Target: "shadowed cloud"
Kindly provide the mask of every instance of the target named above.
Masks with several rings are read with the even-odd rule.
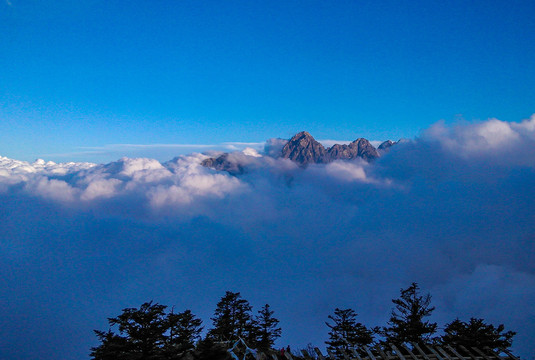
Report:
[[[257,309],[267,301],[280,319],[284,334],[279,345],[321,345],[328,335],[324,322],[335,307],[353,307],[359,314],[360,321],[370,326],[385,324],[398,291],[414,280],[433,295],[433,304],[438,308],[433,319],[441,325],[456,318],[482,317],[519,333],[513,347],[522,356],[534,353],[535,281],[534,248],[535,224],[535,117],[520,123],[508,123],[494,119],[475,124],[451,126],[436,124],[414,140],[400,142],[371,164],[360,159],[299,167],[293,161],[272,156],[285,142],[271,139],[264,154],[251,149],[229,154],[228,159],[244,169],[238,176],[199,165],[210,156],[194,153],[165,162],[144,158],[124,158],[107,164],[38,162],[30,163],[0,157],[0,185],[2,237],[0,256],[2,303],[1,358],[84,358],[96,341],[91,330],[106,328],[106,318],[150,299],[182,309],[189,308],[208,324],[218,298],[227,290],[240,291]]]

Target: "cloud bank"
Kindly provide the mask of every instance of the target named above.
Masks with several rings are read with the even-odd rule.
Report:
[[[323,323],[336,307],[353,307],[367,326],[384,325],[400,289],[415,281],[432,294],[436,309],[432,319],[442,325],[456,318],[480,317],[518,332],[514,345],[516,353],[525,356],[535,353],[535,189],[535,115],[519,124],[492,119],[480,123],[449,126],[438,122],[415,140],[401,142],[373,163],[336,161],[326,165],[312,165],[304,169],[287,160],[269,156],[281,141],[271,140],[263,155],[252,149],[230,153],[228,159],[245,169],[238,176],[199,165],[208,155],[194,153],[163,163],[147,158],[124,158],[108,164],[35,162],[31,163],[0,157],[0,221],[1,227],[0,260],[0,316],[5,320],[0,332],[0,358],[85,358],[96,341],[92,329],[107,329],[106,317],[117,315],[123,307],[137,306],[150,299],[182,309],[189,308],[210,326],[209,320],[216,303],[226,290],[238,291],[258,309],[268,301],[281,321],[283,336],[279,345],[322,345],[328,330]]]

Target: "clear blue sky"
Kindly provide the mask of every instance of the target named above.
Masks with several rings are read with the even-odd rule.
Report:
[[[271,137],[288,137],[300,130],[307,130],[320,139],[351,139],[362,137],[377,140],[416,136],[420,130],[441,119],[451,122],[462,118],[469,121],[494,117],[509,121],[519,121],[535,112],[535,1],[249,1],[122,1],[106,0],[54,1],[2,0],[0,6],[0,155],[26,160],[42,157],[55,161],[94,160],[89,155],[75,154],[89,147],[101,147],[111,144],[214,144],[230,141],[260,142]]]

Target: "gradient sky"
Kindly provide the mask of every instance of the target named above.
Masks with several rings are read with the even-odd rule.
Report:
[[[225,142],[261,142],[272,137],[287,138],[301,130],[307,130],[320,139],[352,139],[364,137],[374,140],[413,138],[420,130],[441,119],[451,122],[495,117],[507,121],[520,121],[533,113],[535,86],[535,4],[531,1],[379,1],[130,1],[68,0],[48,1],[3,0],[0,6],[0,155],[31,161],[39,157],[56,161],[86,160],[104,162],[128,155],[102,149],[113,144],[219,144]],[[155,151],[149,155],[162,160],[170,160],[172,153]],[[198,150],[191,148],[177,149],[176,153]]]

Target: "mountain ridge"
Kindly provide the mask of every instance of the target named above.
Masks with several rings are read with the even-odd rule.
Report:
[[[306,165],[312,163],[328,163],[337,160],[352,160],[357,158],[361,158],[367,161],[371,161],[381,156],[376,148],[365,138],[359,138],[349,144],[334,144],[333,146],[326,148],[312,137],[308,132],[302,131],[293,136],[285,145],[281,152],[281,157],[290,159],[302,165]],[[381,145],[385,144],[384,141]]]
[[[348,144],[336,144],[326,148],[309,133],[306,131],[301,131],[290,138],[285,144],[280,151],[273,154],[273,157],[279,157],[291,160],[304,167],[310,164],[325,164],[337,160],[352,160],[360,158],[368,162],[372,161],[378,158],[391,147],[397,143],[387,139],[376,148],[366,138],[359,138]],[[205,159],[201,163],[202,166],[213,168],[220,171],[226,171],[234,174],[243,172],[244,170],[241,166],[230,161],[228,153],[224,153],[218,157]]]

